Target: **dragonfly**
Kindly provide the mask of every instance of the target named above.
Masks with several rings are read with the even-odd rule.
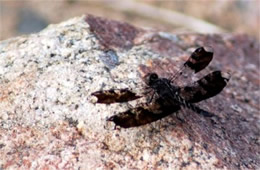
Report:
[[[113,121],[116,127],[128,128],[141,126],[161,119],[177,112],[182,109],[188,109],[204,117],[218,117],[217,115],[201,108],[195,103],[197,103],[210,98],[220,93],[227,84],[230,78],[230,74],[219,70],[214,71],[208,74],[196,81],[183,86],[177,85],[176,81],[184,74],[192,72],[195,74],[207,67],[213,58],[213,52],[203,47],[199,47],[193,52],[178,72],[167,78],[161,77],[160,78],[156,72],[150,72],[143,77],[146,89],[150,89],[151,94],[149,98],[145,95],[138,95],[130,90],[128,89],[114,89],[97,91],[91,94],[97,98],[97,103],[105,104],[120,103],[127,102],[138,99],[145,96],[150,99],[146,103],[140,104],[125,111],[112,116],[107,119],[107,121]]]

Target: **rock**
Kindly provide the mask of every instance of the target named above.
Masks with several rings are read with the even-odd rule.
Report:
[[[248,35],[190,34],[172,34],[147,30],[135,27],[125,23],[88,15],[69,20],[57,25],[51,25],[39,33],[13,38],[0,42],[0,169],[38,169],[42,168],[65,169],[94,169],[98,168],[107,169],[111,168],[122,169],[217,169],[255,169],[260,166],[259,149],[259,43]],[[104,105],[106,104],[95,104],[95,99],[90,94],[101,89],[122,88],[128,88],[140,94],[143,85],[142,76],[149,71],[155,71],[161,76],[168,76],[182,64],[194,48],[205,45],[213,47],[214,51],[214,59],[209,67],[195,78],[214,70],[218,69],[231,72],[232,77],[227,87],[218,95],[206,101],[200,102],[200,106],[219,115],[223,121],[213,121],[188,110],[180,111],[185,122],[180,122],[174,114],[156,122],[135,128],[115,130],[112,123],[106,121],[107,118],[128,108],[127,103]],[[143,100],[139,101],[129,102],[133,106]]]

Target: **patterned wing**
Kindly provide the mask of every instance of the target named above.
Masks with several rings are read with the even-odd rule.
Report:
[[[196,73],[200,71],[206,67],[210,63],[213,58],[213,54],[212,49],[208,48],[210,47],[205,48],[203,47],[199,47],[201,48],[197,48],[191,55],[188,60],[184,63],[184,67],[190,68],[192,70]]]
[[[97,103],[109,104],[114,103],[119,103],[131,101],[137,99],[141,97],[142,96],[139,96],[127,89],[112,89],[110,90],[98,91],[91,94],[92,95],[98,98]]]
[[[138,107],[130,109],[124,112],[114,115],[107,119],[107,121],[111,121],[115,123],[116,126],[119,126],[125,128],[135,127],[140,126],[156,121],[165,117],[181,109],[179,105],[170,105],[165,103],[165,102],[166,101],[161,98],[157,98],[154,102],[149,105],[138,106]]]
[[[171,82],[173,82],[180,77],[180,75],[186,76],[184,75],[191,76],[190,73],[191,72],[192,72],[196,73],[202,70],[209,65],[209,64],[213,58],[213,50],[209,47],[200,47],[195,50],[184,64],[182,68],[180,69],[178,73],[175,74],[171,77],[170,78]]]
[[[230,78],[230,76],[228,73],[224,73],[220,71],[215,71],[205,76],[199,80],[190,85],[183,87],[180,88],[180,90],[179,95],[186,101],[192,103],[196,103],[214,96],[221,92],[226,85]]]

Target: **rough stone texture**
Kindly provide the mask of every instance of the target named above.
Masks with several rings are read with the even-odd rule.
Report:
[[[162,32],[156,32],[133,27],[127,24],[92,16],[83,16],[55,25],[50,26],[40,33],[6,40],[0,43],[0,169],[50,169],[94,169],[98,168],[105,169],[182,169],[217,169],[256,169],[260,167],[259,129],[259,44],[253,39],[245,35],[217,35],[183,34],[174,35]],[[162,76],[168,76],[182,64],[194,48],[203,45],[212,46],[214,50],[214,58],[209,68],[194,78],[199,77],[213,70],[219,69],[230,72],[232,77],[228,85],[221,94],[206,101],[201,102],[200,106],[217,114],[221,117],[223,121],[214,121],[200,116],[188,110],[181,111],[185,123],[178,121],[174,114],[157,122],[136,128],[113,130],[113,124],[106,122],[106,118],[127,109],[127,104],[115,104],[107,105],[94,103],[95,99],[90,94],[95,91],[102,89],[121,88],[131,88],[139,94],[143,85],[142,76],[149,71],[155,71]],[[129,103],[133,105],[143,101],[143,99]]]

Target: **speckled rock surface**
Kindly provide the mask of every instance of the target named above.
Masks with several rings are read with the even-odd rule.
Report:
[[[183,34],[177,35],[141,29],[127,24],[96,17],[90,15],[72,19],[57,25],[51,25],[40,33],[22,37],[17,37],[0,42],[0,169],[97,169],[182,169],[256,169],[260,167],[259,126],[259,44],[253,39],[245,35],[217,35]],[[204,73],[219,69],[231,72],[232,77],[228,85],[221,94],[211,99],[201,102],[200,106],[219,115],[223,120],[212,125],[212,121],[187,110],[181,112],[185,122],[181,122],[173,115],[151,124],[135,128],[115,130],[112,123],[105,122],[108,117],[128,109],[127,104],[95,104],[95,98],[89,95],[95,91],[103,89],[120,88],[129,88],[140,94],[143,84],[141,76],[151,69],[162,76],[166,76],[182,64],[194,48],[203,45],[213,46],[214,50],[214,59]],[[134,101],[129,104],[134,105],[141,101]]]

